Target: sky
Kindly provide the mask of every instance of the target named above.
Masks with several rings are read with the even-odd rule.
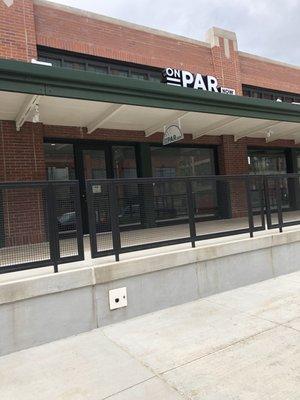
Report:
[[[51,0],[55,2],[132,22],[199,40],[204,40],[206,31],[213,26],[233,31],[237,34],[239,50],[284,62],[300,66],[300,0],[160,0]]]

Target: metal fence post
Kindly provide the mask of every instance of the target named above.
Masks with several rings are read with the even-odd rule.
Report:
[[[189,222],[190,236],[193,249],[195,247],[196,235],[195,219],[194,210],[194,200],[193,196],[191,180],[187,178],[186,183],[186,192],[187,198],[188,212]]]
[[[248,176],[246,177],[245,178],[246,189],[247,197],[247,201],[248,215],[249,231],[251,239],[253,237],[254,227],[253,211],[251,194],[250,187],[250,177]]]
[[[279,232],[282,232],[283,222],[282,209],[282,205],[280,189],[280,179],[279,177],[275,180],[276,182],[276,198],[277,208],[278,222]]]
[[[110,210],[111,224],[112,234],[113,248],[115,256],[116,261],[119,261],[121,245],[120,233],[119,224],[118,208],[117,195],[116,186],[115,182],[111,181],[110,181],[108,185],[109,196],[110,202]]]
[[[76,236],[78,252],[78,256],[83,259],[84,259],[84,249],[83,234],[82,217],[81,212],[80,195],[79,186],[79,182],[77,181],[74,185],[74,199],[76,222]]]
[[[268,186],[268,177],[264,175],[263,180],[264,196],[266,212],[267,228],[270,229],[271,229],[272,225],[271,216],[271,210]]]
[[[90,246],[91,254],[92,258],[96,257],[98,249],[97,246],[97,239],[96,224],[96,220],[94,212],[93,201],[94,200],[93,193],[93,185],[92,183],[87,181],[86,184],[86,198],[87,202],[88,218],[89,222],[88,223],[89,228]]]
[[[59,244],[58,231],[58,227],[55,208],[56,208],[56,199],[54,187],[53,183],[48,182],[46,189],[48,215],[49,238],[50,258],[54,267],[54,272],[57,273],[58,271],[58,262],[60,257]]]
[[[259,180],[259,196],[260,210],[261,222],[263,230],[267,229],[266,228],[265,215],[265,209],[264,190],[264,178],[261,176]]]

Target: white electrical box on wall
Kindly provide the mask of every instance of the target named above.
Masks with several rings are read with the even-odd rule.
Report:
[[[127,306],[127,289],[126,287],[122,287],[117,289],[109,290],[109,300],[110,310],[112,310],[125,307]]]

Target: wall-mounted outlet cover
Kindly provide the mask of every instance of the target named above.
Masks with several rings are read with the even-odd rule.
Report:
[[[110,310],[112,310],[125,307],[127,306],[127,289],[126,287],[122,287],[117,289],[109,290],[109,300]]]

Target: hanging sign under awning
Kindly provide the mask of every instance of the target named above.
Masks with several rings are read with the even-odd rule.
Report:
[[[199,73],[194,74],[188,71],[175,69],[169,67],[164,70],[162,74],[163,79],[161,80],[165,83],[169,85],[176,86],[191,88],[198,90],[198,89],[231,95],[235,95],[235,90],[233,89],[223,87],[219,87],[217,78],[213,76],[208,75],[206,76]]]
[[[179,120],[177,123],[174,123],[167,125],[166,124],[164,128],[163,145],[167,145],[174,142],[178,141],[184,138],[184,135],[181,129],[180,122]]]

